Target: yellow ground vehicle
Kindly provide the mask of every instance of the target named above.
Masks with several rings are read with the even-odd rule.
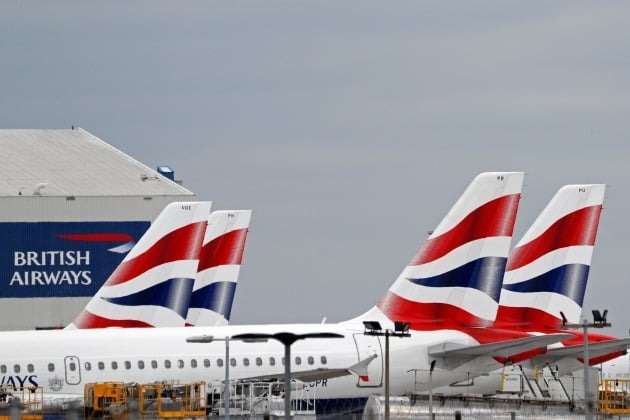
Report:
[[[127,397],[127,386],[121,382],[107,382],[103,383],[94,383],[86,384],[84,390],[84,398],[85,418],[106,417],[119,418],[126,417],[128,412]]]

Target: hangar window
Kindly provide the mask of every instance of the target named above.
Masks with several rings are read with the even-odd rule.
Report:
[[[171,367],[171,361],[169,360],[165,360],[164,363],[164,367],[168,369],[172,368]]]
[[[14,366],[14,371],[15,373],[19,373],[21,369],[20,370],[20,365],[16,364]]]
[[[111,367],[114,371],[115,370],[118,368],[118,363],[116,361],[112,361],[111,363]]]
[[[307,360],[309,365],[313,365],[314,363],[314,357],[312,356],[308,356],[308,359]]]
[[[210,360],[208,359],[204,359],[204,367],[209,368],[210,366]]]
[[[49,363],[48,366],[48,371],[50,372],[54,372],[55,368],[55,367],[54,363]],[[6,372],[6,367],[5,370]],[[3,373],[5,373],[4,371]]]
[[[301,365],[301,357],[297,356],[296,358],[295,356],[295,364],[297,365]]]
[[[326,356],[322,355],[321,358],[321,364],[327,364],[327,360]]]
[[[151,362],[151,366],[153,369],[157,369],[158,365],[158,364],[156,360],[152,360]]]
[[[34,367],[33,364],[28,364],[27,366],[27,370],[30,374],[31,373],[34,371]]]
[[[244,358],[243,361],[243,365],[247,367],[248,365],[249,367],[250,362],[249,364],[249,360],[248,358]]]
[[[270,357],[269,360],[269,362],[270,366],[274,366],[275,364],[275,359],[274,357]]]
[[[100,370],[104,370],[105,364],[104,366],[104,362],[100,361],[98,363],[98,369]]]
[[[131,369],[131,363],[130,361],[126,361],[124,362],[125,368],[126,369],[128,370]]]
[[[140,360],[138,362],[138,368],[140,369],[144,369],[145,365],[144,361]]]
[[[180,359],[180,360],[177,361],[177,365],[180,369],[184,368],[184,361]]]
[[[85,362],[84,365],[84,367],[86,371],[90,371],[91,369],[91,363],[89,362]]]
[[[256,364],[257,366],[261,366],[262,364],[262,358],[258,357],[256,359]]]
[[[195,359],[191,359],[191,368],[197,368],[197,360]]]
[[[0,372],[4,374],[5,373],[7,372],[7,368],[6,365],[0,365]]]
[[[217,359],[217,365],[218,367],[222,367],[223,365],[223,360],[221,359]]]

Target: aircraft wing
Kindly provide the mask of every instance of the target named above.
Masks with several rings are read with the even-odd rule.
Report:
[[[368,366],[378,355],[373,355],[353,365],[346,368],[337,368],[335,369],[321,368],[304,371],[291,372],[291,378],[303,382],[311,382],[319,380],[335,378],[353,374],[366,381],[368,380]],[[243,380],[265,381],[280,380],[284,379],[284,373],[267,375],[244,378]]]
[[[627,350],[630,346],[630,338],[626,338],[622,339],[610,340],[593,343],[589,343],[588,350],[589,348],[589,359],[605,355],[611,353]],[[546,358],[550,357],[560,359],[558,358],[569,357],[582,358],[584,354],[584,345],[575,345],[559,348],[549,349],[545,355]]]
[[[428,355],[439,361],[443,368],[450,369],[454,369],[461,365],[478,357],[485,356],[497,358],[506,358],[542,347],[575,337],[570,334],[548,334],[542,335],[477,345],[467,346],[458,343],[446,342],[428,347]]]

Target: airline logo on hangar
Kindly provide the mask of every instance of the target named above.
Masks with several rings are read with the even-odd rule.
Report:
[[[92,257],[90,249],[81,250],[70,250],[24,251],[13,251],[13,258],[14,271],[9,282],[9,286],[39,286],[62,285],[73,285],[90,286],[93,282],[92,270],[90,268]],[[59,234],[54,236],[59,239],[82,242],[112,242],[121,244],[107,250],[119,254],[127,253],[135,243],[132,237],[126,234],[106,233],[92,233],[90,234]]]

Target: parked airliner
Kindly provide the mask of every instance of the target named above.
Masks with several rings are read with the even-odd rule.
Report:
[[[137,328],[7,332],[0,336],[0,372],[4,384],[41,385],[49,393],[81,395],[84,383],[114,380],[129,382],[147,382],[172,379],[187,382],[202,380],[213,382],[223,379],[225,363],[230,363],[232,378],[269,378],[283,373],[283,347],[273,340],[261,343],[233,342],[230,349],[230,361],[225,360],[223,343],[213,342],[208,344],[186,343],[187,337],[203,335],[224,339],[247,333],[285,333],[298,334],[330,332],[343,337],[297,341],[292,350],[292,376],[317,393],[320,404],[331,406],[339,403],[348,408],[362,404],[370,394],[383,393],[383,345],[381,337],[364,335],[364,321],[379,321],[385,329],[393,329],[393,321],[411,322],[410,338],[391,339],[390,350],[391,393],[400,394],[420,390],[428,387],[428,369],[434,360],[438,365],[432,376],[434,385],[444,385],[465,377],[468,372],[488,372],[505,363],[518,362],[545,351],[546,346],[571,337],[566,334],[531,335],[524,332],[484,328],[494,321],[523,181],[523,172],[493,172],[478,175],[435,230],[379,303],[363,315],[340,324],[302,324],[169,328]],[[146,322],[136,307],[122,304],[116,313],[107,316],[134,322]],[[117,269],[107,286],[123,285],[137,273]],[[124,302],[124,295],[138,292],[121,288],[117,293],[105,297],[104,301]],[[174,241],[170,246],[158,247],[160,252],[181,255]],[[207,214],[207,210],[192,205],[182,210]],[[192,229],[190,235],[202,236],[201,229]],[[153,248],[145,251],[145,255],[154,255]]]
[[[571,339],[554,345],[544,354],[532,358],[523,363],[524,373],[531,376],[534,369],[540,369],[550,364],[556,374],[567,374],[582,367],[583,337],[579,331],[562,331],[563,323],[579,323],[605,191],[605,184],[565,185],[558,191],[511,253],[508,262],[495,327],[525,331],[535,334],[565,332],[574,335]],[[501,389],[502,371],[495,371],[489,375],[436,389],[436,393],[449,395],[462,393],[483,394],[493,394]],[[590,333],[591,365],[617,357],[630,343],[628,339],[619,340],[609,336]],[[561,313],[566,317],[563,321]]]
[[[195,325],[226,325],[229,320],[252,210],[230,210],[214,211],[208,215],[211,206],[210,202],[169,203],[81,313],[67,328],[146,327],[157,327]]]

